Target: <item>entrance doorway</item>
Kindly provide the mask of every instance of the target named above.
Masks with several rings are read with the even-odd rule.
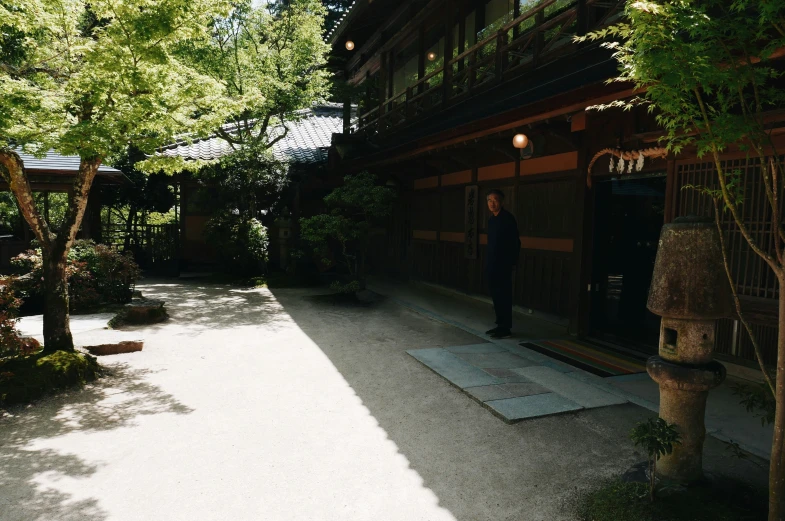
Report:
[[[660,317],[651,313],[646,307],[660,233],[664,220],[666,178],[664,174],[633,176],[597,182],[596,189],[592,275],[591,335],[645,353],[656,354],[659,334]]]

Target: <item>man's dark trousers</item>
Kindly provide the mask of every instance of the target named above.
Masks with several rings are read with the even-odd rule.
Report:
[[[510,330],[512,326],[512,270],[509,268],[498,268],[488,273],[488,282],[496,316],[496,323],[500,329]]]

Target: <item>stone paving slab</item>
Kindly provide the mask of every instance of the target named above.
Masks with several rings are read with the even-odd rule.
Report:
[[[515,383],[513,384],[504,384],[500,386],[513,397],[529,396],[539,394],[544,394],[552,391],[536,383]]]
[[[459,358],[455,355],[441,348],[409,350],[406,352],[441,376],[460,388],[473,387],[502,383],[499,379],[486,373],[480,369]]]
[[[485,386],[471,387],[464,389],[469,395],[481,402],[511,398],[514,397],[500,385],[491,385]]]
[[[527,367],[533,365],[533,362],[508,352],[501,352],[499,353],[466,353],[456,354],[456,356],[474,366],[483,369],[487,368],[502,369],[511,369]]]
[[[581,410],[583,407],[555,393],[536,394],[535,395],[488,401],[485,404],[499,414],[509,421],[516,421],[531,418]]]
[[[608,392],[602,390],[590,384],[546,366],[533,366],[514,370],[518,373],[530,379],[534,382],[553,390],[562,396],[586,408],[599,407],[626,403],[626,400]]]
[[[483,371],[496,377],[503,378],[510,378],[521,377],[515,373],[511,369],[501,368],[483,368]]]
[[[508,351],[504,348],[493,343],[484,343],[480,344],[476,344],[460,346],[454,346],[443,348],[452,353],[459,354],[468,353],[500,353]]]

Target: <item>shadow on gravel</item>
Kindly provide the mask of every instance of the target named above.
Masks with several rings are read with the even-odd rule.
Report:
[[[176,325],[186,326],[188,330],[186,334],[193,335],[206,331],[228,330],[246,326],[263,326],[275,329],[277,323],[291,321],[277,302],[268,292],[253,288],[246,288],[223,284],[212,284],[193,281],[181,281],[173,280],[140,284],[138,287],[145,297],[164,301],[171,319],[158,324],[139,326],[126,326],[124,330],[144,329],[153,332]]]
[[[338,305],[331,301],[335,296],[314,295],[312,290],[271,290],[291,318],[331,361],[414,471],[423,479],[422,486],[433,492],[440,507],[446,509],[458,521],[476,521],[480,519],[542,521],[575,521],[575,499],[604,479],[618,476],[645,456],[629,441],[630,428],[653,413],[630,404],[582,411],[575,414],[543,417],[508,426],[407,354],[405,350],[476,344],[486,340],[413,312],[386,299],[370,305]],[[706,442],[705,466],[760,480],[765,475],[752,462],[728,459],[722,443],[710,437]]]
[[[193,411],[155,386],[143,382],[143,378],[149,371],[131,370],[122,364],[106,367],[105,376],[84,388],[70,391],[26,406],[12,408],[5,412],[0,410],[0,502],[0,519],[7,521],[45,520],[50,521],[104,521],[108,516],[100,507],[96,499],[75,499],[66,494],[42,486],[38,480],[83,478],[95,474],[97,467],[69,454],[38,446],[41,442],[72,433],[113,430],[132,424],[139,416],[166,413],[187,414]]]

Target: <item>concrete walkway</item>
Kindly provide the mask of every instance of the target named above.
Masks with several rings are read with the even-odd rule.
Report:
[[[145,351],[101,358],[109,374],[94,384],[9,412],[0,421],[0,521],[263,520],[347,520],[573,521],[572,504],[578,493],[644,459],[628,441],[629,428],[652,413],[629,403],[507,425],[405,352],[412,349],[430,349],[483,343],[476,335],[415,312],[388,299],[362,306],[340,305],[309,289],[255,290],[191,283],[149,282],[140,288],[146,296],[166,300],[172,320],[134,331],[145,338]],[[730,459],[723,443],[709,437],[705,453],[706,469],[731,473],[762,484],[767,473],[758,460]]]
[[[558,413],[572,409],[586,407],[586,403],[576,403],[575,396],[587,398],[590,407],[604,406],[613,401],[601,395],[597,399],[597,392],[611,394],[623,401],[628,401],[657,413],[659,406],[659,388],[646,373],[601,378],[557,361],[519,346],[519,342],[545,339],[568,338],[567,330],[563,325],[517,311],[514,315],[513,338],[493,341],[482,333],[493,324],[493,311],[490,303],[425,284],[397,284],[383,280],[374,280],[371,285],[372,289],[387,296],[397,303],[437,320],[465,330],[504,350],[510,351],[525,359],[525,366],[543,366],[551,369],[534,369],[530,367],[520,370],[520,374],[537,371],[547,374],[548,380],[538,382],[567,400],[551,401],[542,407],[538,400],[529,398],[532,403],[511,411],[513,417],[502,415],[506,420]],[[708,433],[724,441],[738,443],[741,448],[762,458],[768,459],[771,447],[772,426],[762,426],[759,418],[746,411],[733,391],[733,384],[750,382],[729,376],[722,385],[710,392],[707,408],[706,423]],[[559,371],[583,384],[557,376],[554,371]],[[466,385],[455,384],[470,393]]]

